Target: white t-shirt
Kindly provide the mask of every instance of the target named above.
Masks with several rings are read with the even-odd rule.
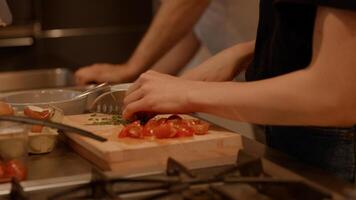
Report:
[[[238,43],[255,39],[257,30],[259,11],[259,0],[212,0],[211,3],[195,27],[195,32],[201,43],[207,47],[211,54],[215,54],[222,50],[232,46]]]

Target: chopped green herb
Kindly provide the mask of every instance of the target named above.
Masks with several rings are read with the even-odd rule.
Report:
[[[91,118],[88,120],[93,121],[91,124],[86,124],[89,125],[122,125],[120,124],[125,125],[129,123],[129,122],[123,119],[121,115],[114,115],[110,118],[105,117],[99,118]]]

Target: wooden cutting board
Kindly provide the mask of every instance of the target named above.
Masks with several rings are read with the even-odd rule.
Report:
[[[108,139],[108,142],[100,142],[71,133],[67,134],[69,139],[69,143],[75,151],[92,162],[104,170],[116,171],[118,175],[129,175],[141,173],[159,172],[164,170],[166,166],[167,158],[171,157],[190,168],[199,168],[213,166],[230,164],[235,162],[238,150],[242,148],[241,136],[236,133],[228,132],[213,126],[210,127],[209,134],[191,137],[168,139],[148,139],[118,138],[117,136],[123,126],[121,125],[90,125],[89,117],[91,118],[90,114],[65,116],[64,123],[70,125],[93,132]],[[109,115],[100,114],[94,118],[111,117]],[[190,116],[181,116],[185,118],[193,118]]]

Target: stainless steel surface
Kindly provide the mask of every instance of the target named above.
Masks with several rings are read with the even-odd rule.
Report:
[[[126,91],[127,91],[131,84],[127,83],[128,84],[119,84],[111,86],[110,91],[104,93],[97,97],[89,107],[89,110],[92,112],[104,113],[113,114],[121,114],[123,105],[123,101],[125,96]]]
[[[19,37],[21,38],[16,38],[0,39],[0,47],[17,47],[30,46],[34,44],[34,39],[31,37]]]
[[[46,107],[47,106],[54,106],[59,108],[67,115],[80,114],[84,113],[87,109],[87,97],[82,97],[74,98],[82,93],[82,92],[68,89],[40,89],[38,90],[29,90],[12,92],[4,93],[0,96],[0,100],[8,103],[17,108],[21,110],[25,107],[30,105]]]
[[[135,25],[118,27],[118,26],[97,27],[77,28],[67,28],[49,29],[43,30],[40,23],[36,22],[37,23],[33,23],[25,25],[20,25],[7,27],[0,31],[0,38],[12,38],[29,37],[38,39],[49,38],[57,38],[72,37],[89,36],[98,35],[119,34],[128,34],[143,31],[148,27],[145,25]]]
[[[121,114],[122,110],[123,100],[125,96],[125,91],[110,91],[104,93],[95,99],[93,103],[90,107],[90,111],[93,112],[103,113],[114,114]]]
[[[58,129],[61,131],[70,133],[71,134],[78,134],[82,136],[90,138],[98,141],[103,142],[107,141],[107,139],[84,130],[74,127],[59,123],[48,121],[33,119],[27,117],[15,116],[0,116],[0,121],[4,121],[21,122],[21,123],[39,125],[45,126]]]
[[[42,188],[50,188],[62,186],[67,185],[77,185],[77,184],[89,182],[91,175],[92,166],[85,160],[75,153],[70,150],[64,143],[60,143],[54,151],[48,154],[42,155],[33,155],[29,156],[28,162],[28,180],[21,183],[25,188],[25,190],[34,190]],[[0,184],[0,194],[9,194],[10,184]]]
[[[57,38],[72,37],[85,36],[100,35],[115,34],[119,34],[134,33],[136,32],[145,30],[146,26],[142,26],[122,27],[105,27],[83,28],[76,28],[58,29],[44,30],[35,33],[35,37],[38,38]]]
[[[41,88],[51,88],[66,87],[74,85],[73,76],[72,72],[67,69],[61,68],[55,69],[31,70],[24,71],[6,72],[0,73],[0,92],[19,90],[23,90]]]
[[[88,89],[80,94],[74,97],[75,99],[85,97],[89,95],[94,93],[103,91],[111,87],[105,82],[106,83],[102,83],[98,85]]]

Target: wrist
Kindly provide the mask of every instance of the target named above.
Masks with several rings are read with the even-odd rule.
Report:
[[[189,111],[192,112],[204,112],[207,104],[206,100],[210,98],[206,96],[206,92],[205,91],[207,87],[208,82],[196,81],[191,81],[191,86],[189,90],[187,92],[187,107],[192,109]]]

